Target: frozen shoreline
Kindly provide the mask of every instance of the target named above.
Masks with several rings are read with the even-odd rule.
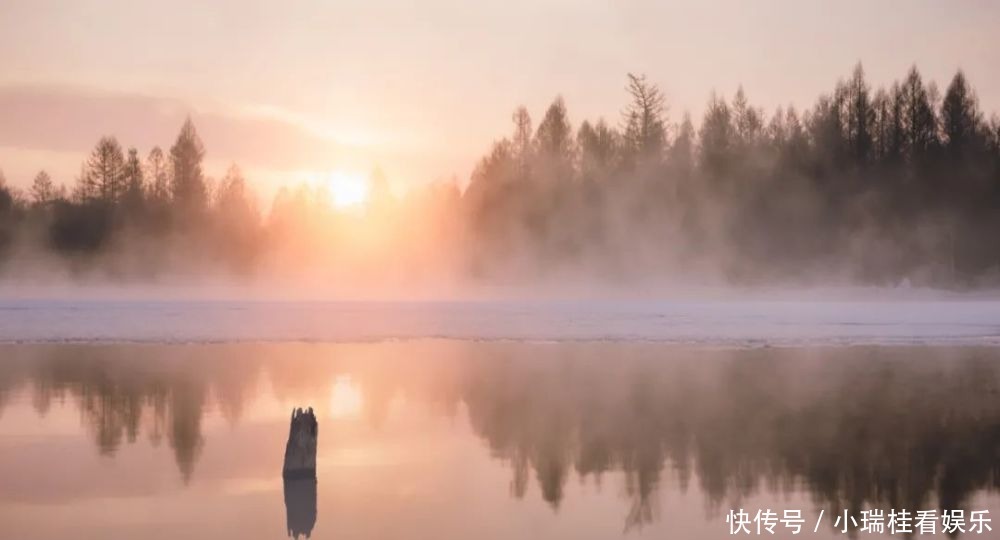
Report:
[[[724,346],[952,345],[1000,345],[1000,300],[947,299],[881,300],[789,300],[569,301],[451,302],[328,302],[89,300],[23,299],[0,300],[0,342],[99,342],[190,343],[298,341],[311,342],[355,342],[424,339],[542,341],[635,341]]]

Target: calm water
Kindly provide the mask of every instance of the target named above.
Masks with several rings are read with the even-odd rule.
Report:
[[[801,538],[842,538],[833,517],[866,509],[984,509],[1000,519],[1000,349],[920,347],[726,350],[686,349],[654,344],[536,344],[492,342],[418,341],[348,345],[0,345],[0,538],[247,538],[276,539],[311,532],[313,538],[461,539],[472,538],[725,538],[730,509],[800,509],[806,522]],[[318,483],[283,484],[280,473],[290,411],[294,406],[313,406],[319,417]],[[776,537],[793,537],[779,525]],[[826,516],[813,533],[820,511]]]

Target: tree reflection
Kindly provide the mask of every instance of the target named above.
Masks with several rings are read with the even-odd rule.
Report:
[[[669,467],[682,490],[694,475],[712,508],[718,509],[724,500],[749,496],[762,490],[787,493],[804,487],[832,511],[867,507],[962,508],[976,490],[998,488],[997,460],[1000,453],[1000,404],[996,399],[998,372],[994,351],[932,351],[913,349],[845,349],[820,352],[775,350],[677,353],[668,348],[648,348],[636,358],[622,358],[622,351],[610,350],[607,359],[588,359],[587,353],[566,362],[543,362],[529,354],[501,362],[483,360],[475,366],[465,396],[474,429],[487,440],[493,453],[511,463],[515,496],[524,495],[527,466],[535,471],[544,500],[558,507],[566,470],[572,467],[583,476],[621,470],[631,505],[624,524],[627,530],[655,519],[656,495],[665,468]]]
[[[72,400],[99,452],[109,456],[144,432],[154,444],[166,438],[184,482],[191,480],[203,444],[202,421],[207,407],[217,407],[234,424],[255,394],[258,373],[265,373],[276,395],[321,403],[339,375],[358,383],[371,429],[383,429],[395,396],[403,394],[437,414],[453,416],[464,408],[474,433],[485,441],[491,454],[511,467],[511,495],[522,498],[535,482],[544,501],[558,509],[573,473],[600,483],[607,472],[621,474],[628,503],[624,529],[638,528],[657,518],[657,494],[667,479],[683,491],[694,481],[714,512],[725,502],[763,491],[781,493],[805,490],[832,512],[873,507],[963,509],[975,492],[1000,488],[1000,367],[998,351],[983,349],[844,348],[819,351],[790,350],[688,351],[655,345],[470,343],[443,345],[441,351],[408,343],[304,348],[251,346],[157,347],[40,346],[8,348],[13,359],[0,365],[0,400],[19,385],[28,384],[37,413],[46,414],[53,400]]]
[[[249,387],[256,373],[253,365],[244,365],[244,369],[212,374],[204,368],[230,361],[204,349],[192,355],[155,347],[117,346],[35,346],[10,348],[15,362],[25,368],[31,381],[33,407],[41,415],[47,414],[53,401],[71,399],[80,415],[82,424],[103,456],[114,456],[123,443],[135,443],[144,426],[152,444],[158,445],[165,436],[174,455],[182,479],[186,484],[190,479],[203,443],[201,424],[211,387],[220,386],[230,391],[235,387]]]
[[[201,422],[205,401],[205,389],[200,385],[190,381],[185,381],[175,385],[170,394],[170,428],[168,440],[173,451],[184,482],[189,483],[193,471],[195,462],[201,450],[203,439],[201,432]]]

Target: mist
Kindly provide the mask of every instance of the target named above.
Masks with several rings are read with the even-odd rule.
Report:
[[[266,290],[272,295],[427,298],[504,295],[517,290],[543,294],[641,294],[698,288],[877,287],[979,290],[1000,285],[1000,120],[980,110],[973,87],[960,70],[942,92],[915,67],[888,88],[871,88],[860,64],[809,109],[762,110],[741,87],[733,96],[710,95],[702,119],[673,113],[659,85],[641,75],[627,74],[621,107],[602,118],[573,120],[568,103],[558,96],[544,112],[515,107],[510,134],[500,136],[478,161],[470,178],[423,184],[397,196],[377,167],[364,181],[365,196],[347,205],[338,201],[337,185],[320,181],[285,187],[269,202],[258,197],[236,163],[220,178],[210,178],[201,171],[206,150],[190,117],[172,145],[144,150],[124,147],[112,134],[100,139],[71,185],[56,184],[42,168],[26,192],[7,186],[0,172],[0,286],[7,288],[98,287],[230,290],[234,296]]]

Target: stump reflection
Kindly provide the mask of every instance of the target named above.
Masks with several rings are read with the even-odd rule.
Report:
[[[284,479],[284,498],[286,513],[287,532],[288,536],[297,540],[301,536],[309,539],[315,525],[317,517],[317,480],[313,478],[306,478],[302,479]]]

